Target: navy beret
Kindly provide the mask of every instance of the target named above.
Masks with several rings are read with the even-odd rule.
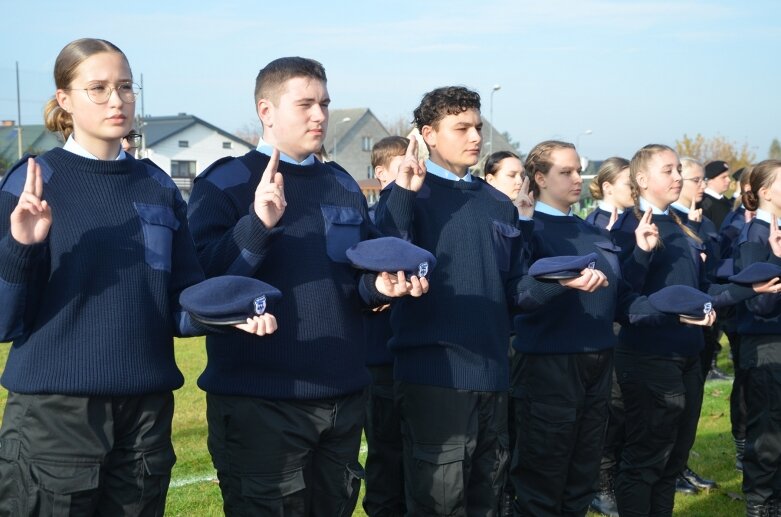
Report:
[[[430,252],[407,241],[396,237],[381,237],[360,242],[346,251],[346,256],[352,265],[361,269],[378,272],[393,272],[402,271],[420,277],[428,277],[436,264],[436,258]]]
[[[529,269],[528,274],[536,278],[549,279],[565,279],[578,277],[583,269],[588,268],[595,268],[598,255],[594,252],[581,256],[563,256],[547,257],[539,259],[533,263]]]
[[[247,318],[264,314],[272,301],[281,298],[282,294],[278,289],[255,278],[240,276],[225,275],[211,278],[184,289],[180,295],[180,304],[195,320],[212,325],[232,325],[246,322]]]
[[[729,165],[724,161],[720,160],[716,160],[709,163],[705,166],[705,176],[708,180],[716,177],[720,175],[729,170]]]
[[[763,262],[757,262],[749,265],[738,273],[727,278],[731,282],[741,284],[753,284],[759,282],[765,282],[776,277],[781,277],[781,267],[774,264]]]
[[[648,297],[649,304],[655,309],[661,312],[669,314],[674,314],[700,320],[712,311],[712,303],[713,301],[711,296],[695,288],[684,285],[672,285],[661,289]]]

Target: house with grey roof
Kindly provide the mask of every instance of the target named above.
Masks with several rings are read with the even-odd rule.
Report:
[[[256,146],[207,122],[192,114],[180,113],[175,116],[149,116],[142,119],[137,130],[143,134],[143,143],[139,155],[148,158],[170,174],[187,200],[191,191],[193,179],[215,161],[225,156],[241,156]]]
[[[22,140],[22,154],[40,154],[54,147],[61,147],[64,143],[59,135],[50,132],[42,125],[25,125],[21,126]],[[20,128],[12,120],[5,120],[0,123],[0,178],[4,175],[6,168],[11,166],[20,159],[19,152],[18,137]]]

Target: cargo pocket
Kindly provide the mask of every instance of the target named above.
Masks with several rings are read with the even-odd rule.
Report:
[[[179,228],[179,222],[176,218],[172,208],[165,206],[133,203],[140,218],[144,236],[145,256],[146,263],[154,269],[171,272],[171,264],[173,233]]]
[[[21,464],[19,462],[19,440],[0,439],[0,515],[7,516],[25,515],[28,514],[23,503],[26,499],[25,488],[26,484]]]
[[[363,221],[360,211],[354,208],[328,205],[321,205],[321,210],[323,215],[325,227],[326,250],[329,257],[336,262],[347,263],[346,250],[361,241],[361,225]]]
[[[493,220],[493,227],[492,238],[498,269],[503,272],[509,272],[511,264],[512,246],[515,241],[520,235],[520,230],[513,226],[499,221]]]
[[[517,425],[526,428],[528,435],[526,439],[528,452],[535,456],[543,455],[553,458],[567,456],[567,451],[571,445],[577,412],[576,408],[552,405],[539,402],[529,401],[529,417],[526,423],[521,422]],[[520,435],[519,439],[524,440]]]
[[[30,462],[30,473],[33,486],[37,487],[36,513],[40,515],[49,515],[53,517],[69,516],[71,512],[71,498],[77,494],[98,489],[100,477],[100,465],[70,464],[35,460]]]
[[[169,446],[147,452],[142,453],[143,471],[143,476],[140,481],[141,485],[141,508],[154,508],[153,515],[162,515],[165,506],[166,497],[171,477],[171,471],[176,461],[176,457],[172,447]]]
[[[282,515],[295,504],[287,499],[292,495],[305,490],[306,486],[302,468],[291,470],[267,476],[249,475],[240,475],[238,478],[240,482],[240,490],[242,498],[257,500],[251,506],[266,515]],[[299,506],[303,509],[305,503],[302,492]]]
[[[410,491],[416,504],[430,512],[440,515],[450,515],[463,508],[463,503],[465,498],[463,473],[464,451],[464,443],[427,444],[423,443],[414,443],[412,452],[414,479],[410,480]]]
[[[345,498],[343,503],[337,514],[338,517],[350,517],[357,504],[358,498],[360,493],[361,481],[365,479],[365,472],[362,466],[358,463],[350,464],[345,467],[344,482]]]

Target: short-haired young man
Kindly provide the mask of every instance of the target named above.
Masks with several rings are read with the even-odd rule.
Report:
[[[372,379],[370,387],[364,431],[368,448],[365,466],[366,474],[366,487],[362,505],[369,516],[400,516],[405,514],[401,428],[399,411],[394,402],[393,383],[393,356],[386,346],[391,336],[389,307],[385,306],[379,310],[365,313],[365,328],[367,353],[366,360]],[[389,187],[395,180],[409,144],[409,139],[399,136],[390,136],[377,141],[372,150],[371,161],[375,177],[379,181],[381,190]],[[375,206],[368,209],[373,218]]]
[[[705,166],[705,177],[707,181],[704,198],[698,204],[698,208],[702,208],[702,213],[711,220],[715,224],[716,228],[720,228],[723,221],[732,208],[732,201],[724,196],[730,186],[731,180],[729,165],[725,161],[719,160],[709,162]]]
[[[480,159],[481,139],[480,95],[463,87],[444,87],[427,93],[414,113],[415,122],[430,152],[430,159],[424,164],[417,161],[417,141],[412,141],[393,188],[382,191],[377,214],[377,223],[386,234],[406,238],[437,255],[437,267],[431,277],[431,293],[418,299],[400,299],[393,303],[391,318],[393,336],[389,344],[394,356],[394,374],[397,401],[401,412],[404,447],[404,476],[407,510],[410,515],[496,515],[508,459],[507,416],[509,314],[507,309],[523,270],[520,233],[516,226],[519,214],[508,197],[482,181],[474,181],[468,170]]]
[[[315,158],[326,135],[329,101],[323,65],[311,59],[292,57],[274,60],[257,74],[254,102],[265,132],[258,148],[241,157],[220,159],[196,179],[190,202],[190,224],[202,266],[208,276],[230,274],[256,277],[279,288],[284,296],[274,309],[280,329],[273,335],[263,339],[228,333],[207,337],[208,365],[197,383],[207,392],[208,447],[218,474],[226,515],[352,515],[363,474],[358,458],[369,376],[366,371],[361,310],[362,304],[377,305],[390,301],[389,296],[420,295],[427,289],[426,281],[383,273],[358,275],[346,260],[345,249],[368,237],[370,227],[365,200],[355,180],[335,164],[323,164]]]

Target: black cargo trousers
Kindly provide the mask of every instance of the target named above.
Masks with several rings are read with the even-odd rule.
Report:
[[[81,397],[48,394],[42,395],[12,393],[8,396],[0,434],[0,516],[18,517],[31,515],[56,516],[110,515],[115,516],[163,516],[171,471],[176,459],[171,442],[171,426],[175,402],[171,393],[118,397],[99,396]]]

